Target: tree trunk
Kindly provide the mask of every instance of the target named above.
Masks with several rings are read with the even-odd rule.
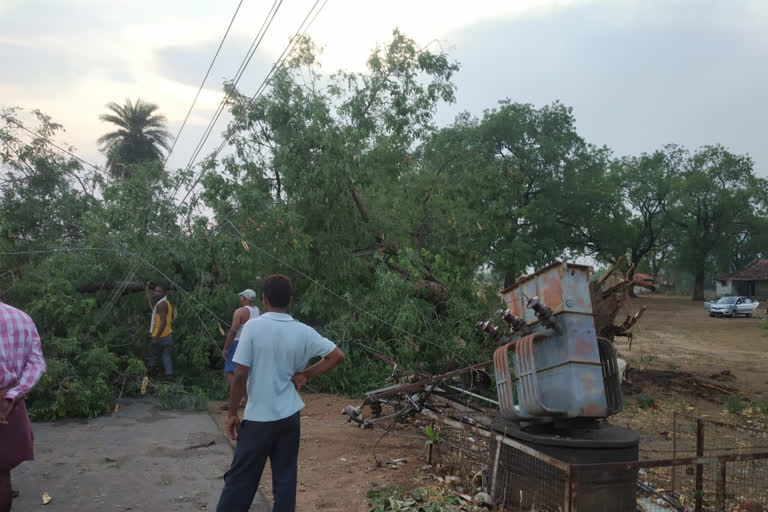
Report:
[[[695,272],[694,285],[692,300],[697,301],[704,301],[704,282],[705,274],[703,270],[699,270]]]

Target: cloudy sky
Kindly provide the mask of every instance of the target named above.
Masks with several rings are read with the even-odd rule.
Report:
[[[765,122],[768,117],[768,0],[759,0],[395,0],[329,0],[309,33],[324,48],[323,67],[361,70],[372,47],[387,41],[396,26],[423,45],[437,38],[442,48],[462,63],[456,104],[441,108],[437,118],[445,124],[463,109],[478,114],[502,98],[542,105],[558,100],[573,107],[580,133],[594,144],[610,146],[619,155],[651,151],[669,142],[691,147],[720,142],[734,151],[753,156],[758,173],[768,177],[768,149]],[[84,158],[102,164],[95,140],[107,129],[97,118],[109,101],[140,97],[158,104],[176,133],[239,0],[0,0],[0,106],[40,108],[68,129],[58,141],[74,145]],[[188,126],[182,135],[169,164],[184,166],[220,99],[222,81],[232,77],[272,2],[267,0],[245,0]],[[275,20],[240,84],[245,93],[254,91],[315,0],[284,0]],[[220,124],[208,146],[219,145]]]

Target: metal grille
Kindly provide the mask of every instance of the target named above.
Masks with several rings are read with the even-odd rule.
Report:
[[[742,511],[763,511],[768,505],[768,453],[738,455],[723,455],[715,457],[703,457],[692,463],[690,459],[677,459],[669,461],[646,461],[642,463],[645,467],[639,471],[638,503],[643,505],[647,511],[675,510],[720,512],[737,510]],[[671,490],[671,474],[676,474],[676,491]],[[677,508],[671,504],[677,504]]]
[[[499,462],[494,465],[496,473],[492,478],[495,502],[508,512],[524,511],[553,512],[565,510],[568,493],[568,472],[543,459],[492,438],[491,447],[492,456]]]
[[[520,511],[531,512],[565,511],[569,493],[569,481],[568,464],[557,460],[500,434],[493,433],[479,425],[473,425],[434,411],[426,410],[422,413],[443,426],[440,435],[440,444],[451,451],[450,458],[442,457],[442,463],[453,464],[458,457],[470,468],[470,472],[482,475],[483,487],[493,498],[499,509],[508,512]],[[455,469],[454,473],[464,478],[467,472]]]
[[[725,499],[726,508],[729,504],[740,504],[743,509],[745,504],[750,501],[759,504],[761,509],[765,510],[768,505],[768,459],[732,462],[726,464],[725,474],[720,476],[724,479]]]
[[[734,454],[751,453],[768,451],[768,431],[752,428],[744,425],[722,422],[709,419],[703,419],[677,413],[673,415],[672,435],[673,456],[691,456],[697,454],[697,443],[701,443],[701,456],[713,456],[725,454]]]

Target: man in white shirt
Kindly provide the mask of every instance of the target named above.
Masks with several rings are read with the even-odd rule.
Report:
[[[247,322],[240,333],[240,340],[232,361],[237,363],[231,388],[226,433],[237,442],[232,464],[225,476],[225,483],[216,512],[247,512],[257,491],[266,460],[270,459],[273,483],[274,512],[295,512],[297,468],[300,434],[300,411],[304,404],[298,392],[310,378],[326,373],[344,360],[345,356],[335,345],[308,326],[292,318],[287,311],[293,300],[290,279],[281,275],[272,275],[265,280],[263,288],[263,305],[265,313]],[[247,387],[248,398],[242,423],[238,417],[238,406]],[[323,358],[310,368],[306,368],[307,363],[314,357]]]

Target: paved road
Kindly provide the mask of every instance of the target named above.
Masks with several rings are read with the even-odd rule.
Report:
[[[162,411],[149,401],[122,400],[119,414],[90,420],[34,424],[36,460],[22,464],[12,472],[13,486],[22,493],[14,502],[13,512],[43,511],[47,512],[68,511],[94,512],[111,511],[145,511],[149,512],[214,510],[223,484],[222,477],[232,459],[232,449],[209,415],[204,412]],[[251,510],[259,512],[272,510],[260,493]],[[54,499],[47,507],[41,504],[42,492],[46,492]]]

